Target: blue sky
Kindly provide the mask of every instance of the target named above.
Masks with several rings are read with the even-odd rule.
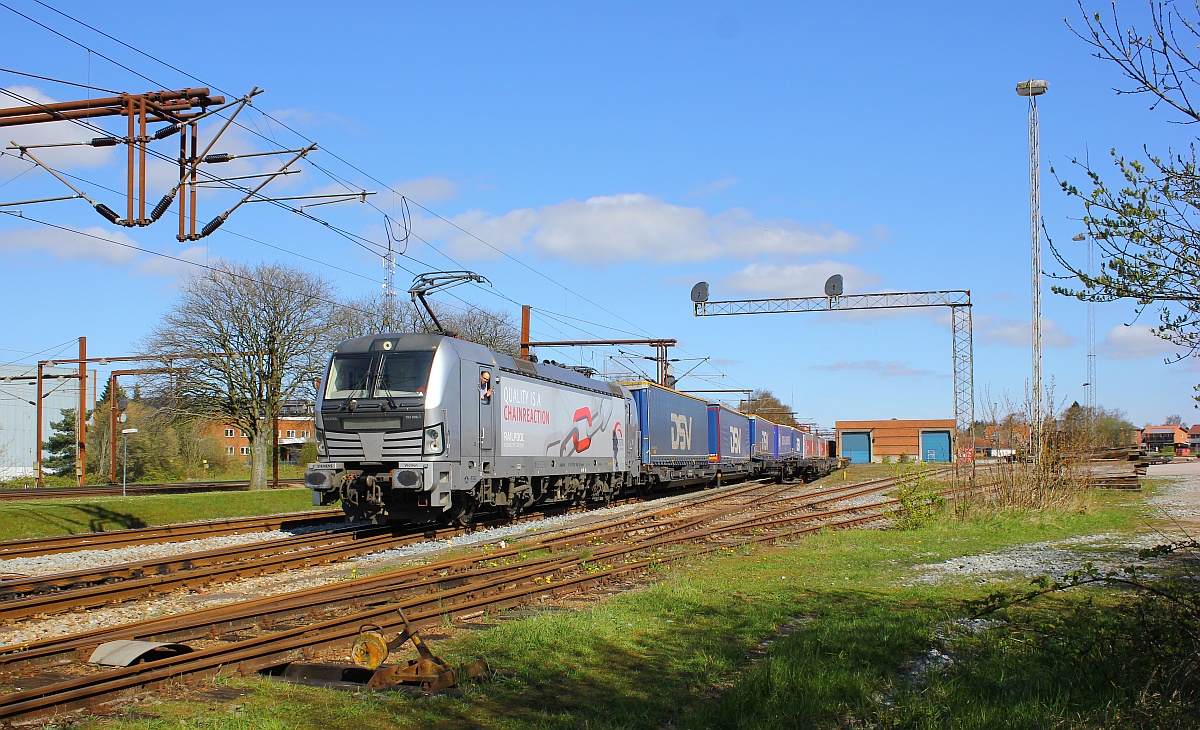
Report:
[[[709,280],[713,298],[818,294],[829,273],[844,273],[847,293],[969,288],[974,301],[976,395],[1020,400],[1030,371],[1027,110],[1013,86],[1031,76],[1051,81],[1042,103],[1043,212],[1051,237],[1069,247],[1082,212],[1058,191],[1050,167],[1074,178],[1069,158],[1180,146],[1192,137],[1142,98],[1115,96],[1115,68],[1095,60],[1062,22],[1080,13],[1073,3],[606,3],[383,3],[333,11],[329,4],[212,2],[185,10],[132,1],[120,21],[93,3],[54,5],[235,97],[259,85],[256,107],[322,145],[311,160],[338,177],[379,193],[373,203],[391,216],[400,198],[342,161],[352,164],[488,243],[489,247],[414,206],[414,240],[400,264],[413,271],[464,266],[488,276],[495,289],[459,289],[462,299],[492,308],[535,305],[534,336],[545,339],[653,336],[678,338],[680,357],[711,357],[684,388],[768,387],[805,417],[830,427],[836,419],[952,417],[948,312],[694,318],[687,299],[691,283]],[[12,363],[85,334],[95,355],[128,354],[170,304],[187,265],[0,215],[6,310],[0,360]],[[25,215],[190,260],[281,261],[311,267],[348,295],[372,294],[382,282],[381,262],[349,239],[270,205],[244,205],[219,232],[197,243],[179,244],[170,219],[144,229],[113,229],[80,200],[23,207]],[[134,92],[199,85],[197,81],[108,40],[29,0],[3,2],[151,79],[140,78],[0,7],[0,67]],[[1126,302],[1096,307],[1100,404],[1125,410],[1139,426],[1178,412],[1190,423],[1195,366],[1163,364],[1171,349],[1151,338]],[[1050,293],[1046,284],[1044,370],[1059,402],[1084,399],[1085,306]],[[50,164],[89,181],[84,190],[119,211],[123,169],[114,150],[71,148],[48,156]],[[0,202],[62,194],[61,184],[7,155],[0,158]],[[293,148],[304,142],[258,111],[248,111],[221,151],[266,150],[265,137]],[[311,211],[359,237],[384,242],[382,214],[353,202]],[[84,91],[0,72],[0,86],[43,101],[83,98]],[[268,189],[278,196],[330,190],[336,184],[315,166]],[[1,130],[21,142],[94,136],[68,124]],[[575,349],[545,356],[603,366],[605,352]],[[230,194],[214,193],[200,201],[203,220],[225,209]],[[152,202],[170,185],[170,169],[154,169]],[[268,164],[257,158],[219,172],[261,171]]]

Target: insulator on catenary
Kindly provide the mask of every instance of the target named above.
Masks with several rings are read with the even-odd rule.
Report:
[[[203,161],[206,163],[226,163],[234,159],[234,155],[227,153],[216,153],[214,154],[210,154],[204,157]]]
[[[225,221],[225,215],[221,215],[208,222],[201,230],[200,237],[204,237],[210,234],[219,228]]]
[[[175,191],[172,192],[164,196],[153,209],[151,213],[151,221],[157,221],[164,214],[173,202],[175,195]]]
[[[97,212],[112,223],[117,224],[119,223],[120,219],[119,215],[102,203],[98,203],[93,207]]]
[[[160,140],[170,136],[180,131],[181,127],[179,124],[173,124],[166,127],[158,129],[152,137],[156,140]]]
[[[95,147],[105,147],[116,146],[121,141],[119,138],[111,137],[98,137],[91,139],[88,143],[89,145]]]

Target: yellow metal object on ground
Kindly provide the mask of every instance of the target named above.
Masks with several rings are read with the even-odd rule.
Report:
[[[375,671],[367,685],[369,689],[382,690],[404,685],[417,686],[428,695],[455,687],[460,673],[469,679],[481,676],[490,671],[486,661],[480,660],[461,667],[458,671],[431,651],[411,626],[402,609],[398,609],[406,629],[389,640],[377,626],[363,626],[352,648],[351,657],[356,665]],[[408,661],[406,665],[384,665],[388,655],[411,640],[419,655],[417,659]]]
[[[368,669],[375,670],[383,664],[391,650],[387,640],[379,629],[364,627],[354,642],[351,652],[351,659],[356,665]]]

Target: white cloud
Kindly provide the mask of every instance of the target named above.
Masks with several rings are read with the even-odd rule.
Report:
[[[1149,328],[1140,326],[1118,325],[1110,330],[1097,348],[1097,353],[1108,359],[1138,359],[1169,356],[1179,350],[1174,345],[1154,335]]]
[[[82,124],[68,121],[45,123],[11,127],[0,130],[0,147],[6,148],[14,141],[21,145],[30,145],[81,142],[105,135],[95,130],[86,128]],[[113,160],[115,148],[95,148],[88,145],[37,149],[33,151],[34,155],[45,164],[58,169],[104,166]],[[7,93],[0,93],[0,106],[7,107],[28,106],[22,99],[27,99],[39,104],[49,104],[58,101],[46,95],[34,86],[6,86]],[[29,167],[29,162],[10,157],[13,151],[0,158],[0,174],[11,175],[21,172]],[[105,117],[92,122],[92,124],[104,124]],[[43,171],[40,175],[49,175]]]
[[[433,203],[451,200],[458,196],[461,186],[458,182],[443,177],[431,176],[409,180],[391,185],[392,189],[415,201],[423,203]]]
[[[147,276],[162,276],[173,277],[182,276],[192,273],[197,269],[185,262],[202,263],[207,260],[207,247],[203,245],[193,246],[176,253],[169,250],[164,252],[176,258],[173,259],[150,255],[142,259],[134,269],[134,273]]]
[[[879,277],[854,266],[834,261],[820,261],[809,264],[797,264],[781,265],[757,263],[751,264],[723,279],[723,286],[733,291],[754,296],[824,296],[824,282],[834,274],[843,274],[847,293],[870,292],[880,281]],[[719,299],[724,295],[713,297]]]
[[[496,258],[503,252],[515,254],[524,248],[527,237],[536,225],[537,213],[532,209],[517,209],[500,216],[492,217],[481,211],[469,211],[449,219],[454,225],[449,224],[439,219],[414,215],[413,232],[427,240],[444,243],[446,252],[454,258],[472,258],[479,259]]]
[[[133,260],[138,255],[135,250],[106,242],[113,241],[133,245],[133,240],[123,233],[99,227],[81,228],[79,233],[53,228],[24,229],[0,232],[0,251],[13,252],[43,252],[57,258],[69,260],[96,260],[112,264],[122,264]]]
[[[810,366],[812,370],[835,371],[848,371],[853,370],[873,372],[886,377],[896,377],[917,378],[933,376],[938,377],[947,377],[930,370],[913,368],[906,362],[869,360],[861,361],[848,361],[842,360],[832,364]]]
[[[701,261],[724,257],[745,259],[766,255],[782,258],[847,252],[859,244],[856,236],[829,226],[815,226],[786,219],[760,220],[742,208],[711,216],[701,208],[674,205],[649,195],[633,193],[570,200],[537,209],[518,209],[495,217],[477,209],[452,218],[453,222],[505,251],[530,250],[554,257],[590,264],[647,259],[659,262]],[[449,242],[459,256],[496,255],[488,247],[437,220],[421,217],[416,219],[416,232],[423,237]]]
[[[975,315],[973,319],[974,338],[979,342],[985,344],[1000,344],[1032,348],[1032,325],[1030,321],[996,317],[992,315]],[[1067,333],[1053,320],[1042,318],[1042,346],[1049,348],[1066,348],[1075,345],[1075,337]]]

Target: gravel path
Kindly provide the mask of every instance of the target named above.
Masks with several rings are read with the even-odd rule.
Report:
[[[305,526],[285,531],[275,530],[203,538],[174,542],[166,542],[115,548],[89,550],[0,560],[0,574],[14,574],[28,576],[40,576],[78,570],[106,567],[127,563],[133,563],[234,546],[270,541],[323,530],[345,527],[348,523],[340,521],[335,523]]]
[[[1200,461],[1151,466],[1148,477],[1168,480],[1167,487],[1146,501],[1150,529],[1137,535],[1106,533],[1011,547],[1003,551],[955,558],[939,563],[917,566],[901,585],[932,584],[951,581],[971,581],[979,584],[1044,575],[1059,579],[1090,562],[1103,573],[1129,565],[1149,566],[1153,563],[1138,559],[1138,550],[1170,542],[1191,535],[1200,535]]]

